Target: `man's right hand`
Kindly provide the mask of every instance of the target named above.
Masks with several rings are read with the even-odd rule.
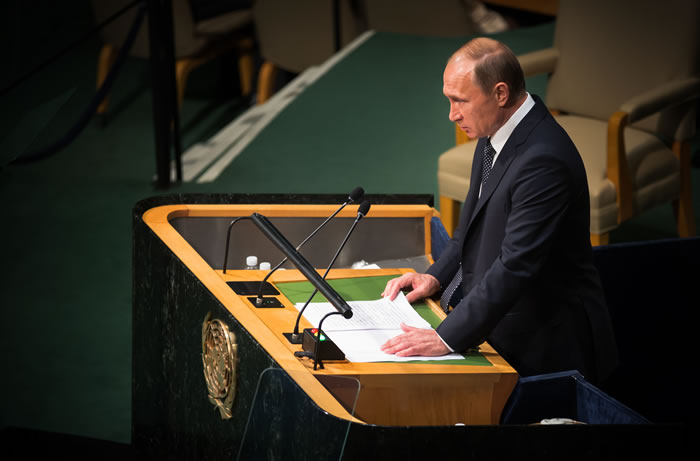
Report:
[[[407,302],[411,303],[415,301],[429,296],[437,292],[441,286],[439,282],[433,275],[412,272],[408,272],[397,278],[393,279],[388,282],[382,295],[384,297],[389,297],[390,300],[394,300],[401,289],[410,287],[412,291],[406,295]]]

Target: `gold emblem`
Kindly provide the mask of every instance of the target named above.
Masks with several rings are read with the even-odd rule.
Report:
[[[232,415],[232,408],[236,385],[237,347],[235,336],[221,320],[211,318],[211,311],[206,315],[202,328],[202,357],[204,374],[209,396],[209,401],[218,408],[222,419],[230,419]]]

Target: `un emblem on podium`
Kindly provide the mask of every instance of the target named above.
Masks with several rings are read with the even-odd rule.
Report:
[[[221,320],[211,318],[211,311],[205,317],[202,328],[202,354],[203,370],[208,392],[209,401],[219,410],[222,419],[230,419],[232,415],[232,408],[235,392],[236,383],[237,347],[235,336]]]

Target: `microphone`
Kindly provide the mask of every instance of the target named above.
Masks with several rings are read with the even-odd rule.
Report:
[[[364,198],[364,190],[363,188],[358,186],[354,189],[351,192],[348,197],[348,200],[344,205],[348,203],[353,203]]]
[[[365,199],[358,208],[357,216],[346,235],[327,268],[322,278],[324,281],[331,268],[357,225],[362,218],[367,215],[371,205],[369,201]],[[304,311],[318,291],[318,289],[315,289],[298,314],[295,324],[294,331],[291,333],[285,333],[284,335],[292,344],[298,344],[302,342],[302,336],[299,332],[299,323]]]
[[[358,208],[358,215],[355,222],[353,225],[353,228],[362,217],[366,216],[371,206],[371,204],[368,200],[364,200]]]
[[[297,251],[334,217],[349,204],[356,202],[364,197],[364,189],[361,187],[357,187],[351,191],[351,192],[344,203],[299,244],[296,248]],[[262,306],[264,302],[263,293],[264,288],[269,277],[287,261],[289,257],[285,257],[273,268],[266,275],[260,284],[259,290],[254,302],[255,306],[258,307]]]
[[[341,296],[323,279],[318,274],[311,264],[299,253],[294,248],[275,226],[263,215],[254,212],[250,217],[253,222],[274,245],[291,259],[294,264],[300,271],[326,298],[337,310],[344,318],[348,319],[353,316],[352,310]]]

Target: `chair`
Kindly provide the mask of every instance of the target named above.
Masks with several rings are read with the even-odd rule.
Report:
[[[363,9],[368,28],[376,31],[403,34],[443,37],[456,37],[470,35],[480,32],[486,33],[499,32],[506,28],[505,21],[496,14],[497,22],[492,20],[488,24],[492,30],[483,30],[477,20],[490,14],[482,3],[474,0],[435,0],[428,2],[421,0],[404,0],[400,2],[393,0],[363,0]]]
[[[279,70],[297,74],[311,67],[321,64],[335,53],[335,21],[333,7],[334,2],[327,0],[256,0],[253,5],[253,14],[260,50],[263,60],[258,76],[257,95],[257,104],[262,104],[274,94],[276,81]],[[338,4],[339,30],[341,46],[350,42],[363,30],[358,12],[351,0],[339,0]]]
[[[277,77],[280,70],[292,73],[299,73],[310,67],[321,64],[335,53],[335,32],[334,2],[339,6],[338,14],[340,46],[346,45],[364,31],[370,29],[380,32],[447,37],[468,35],[480,30],[490,33],[504,30],[507,26],[502,17],[475,0],[440,0],[429,2],[422,0],[407,0],[400,2],[392,0],[296,0],[292,2],[284,0],[255,0],[253,7],[254,18],[263,61],[258,77],[258,104],[262,104],[274,94]]]
[[[220,56],[234,48],[238,49],[239,71],[242,95],[251,93],[254,72],[253,57],[253,37],[245,30],[252,25],[252,13],[250,9],[238,9],[200,21],[195,22],[188,0],[172,0],[178,107],[182,106],[187,78],[191,71],[210,60]],[[102,28],[100,32],[104,43],[99,54],[97,72],[97,87],[99,88],[105,79],[118,51],[125,39],[135,13],[133,8],[114,21]],[[93,0],[92,4],[95,17],[99,24],[128,4],[130,0],[111,1]],[[129,55],[140,58],[149,58],[148,26],[145,22],[138,32]],[[109,98],[105,98],[97,110],[98,116],[106,113]]]
[[[628,0],[611,2],[603,0],[584,2],[562,0],[559,5],[553,47],[518,57],[527,76],[549,72],[545,101],[575,143],[583,159],[588,177],[591,213],[591,242],[595,245],[607,244],[610,232],[626,219],[663,203],[672,202],[680,237],[695,235],[690,182],[690,141],[695,133],[695,118],[700,91],[698,19],[700,15],[700,3],[671,0],[665,2]],[[438,169],[441,213],[450,234],[454,228],[458,213],[456,203],[466,197],[475,143],[458,132],[458,145],[440,156]]]

